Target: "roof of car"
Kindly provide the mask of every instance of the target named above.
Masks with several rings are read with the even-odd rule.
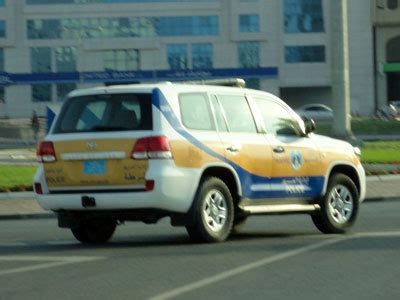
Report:
[[[272,95],[263,91],[256,90],[237,87],[226,86],[212,85],[194,84],[190,83],[182,83],[163,82],[159,83],[137,84],[116,85],[105,86],[83,89],[72,91],[69,95],[69,97],[83,96],[88,95],[114,93],[129,93],[133,92],[140,93],[150,93],[156,88],[163,90],[173,90],[181,92],[207,92],[211,91],[216,92],[221,92],[244,91],[247,93],[263,95],[267,94]]]

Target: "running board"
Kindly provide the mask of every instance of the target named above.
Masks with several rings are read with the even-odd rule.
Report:
[[[267,214],[272,213],[270,214],[277,213],[305,213],[312,212],[320,210],[320,206],[317,204],[275,204],[271,205],[249,205],[239,207],[245,212],[251,214]]]

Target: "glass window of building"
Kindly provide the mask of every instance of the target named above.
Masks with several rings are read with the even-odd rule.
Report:
[[[259,15],[255,14],[242,14],[244,15],[239,15],[239,31],[241,32],[248,33],[255,32],[259,32]]]
[[[212,2],[216,2],[219,0],[26,0],[26,4],[31,5],[39,5],[62,4],[93,4],[126,3],[162,3],[169,3],[192,2],[205,2],[203,3]],[[2,1],[4,4],[4,0],[0,0],[0,4]]]
[[[64,101],[69,92],[76,89],[77,88],[76,84],[72,83],[67,83],[63,84],[57,84],[56,86],[57,96],[57,100],[61,102]]]
[[[0,48],[0,72],[4,72],[5,71],[4,66],[4,49],[2,48]]]
[[[6,22],[2,20],[0,22],[0,37],[2,38],[6,37]]]
[[[259,46],[259,42],[240,42],[237,44],[238,50],[238,59],[239,67],[246,68],[258,68],[260,64]]]
[[[398,0],[387,0],[387,5],[388,9],[393,10],[397,9],[398,7]]]
[[[324,32],[324,24],[323,17],[322,0],[284,0],[284,25],[286,33],[301,33],[320,32]]]
[[[2,48],[0,48],[0,72],[4,72],[4,49]],[[4,86],[0,86],[0,103],[5,103],[5,88]]]
[[[285,46],[285,63],[322,63],[326,61],[325,46],[321,45],[316,46]]]
[[[31,59],[31,69],[32,73],[47,73],[51,72],[52,68],[51,48],[49,47],[34,47],[30,49]]]
[[[55,49],[56,69],[57,72],[72,72],[76,71],[76,48],[74,47],[59,47]]]
[[[188,67],[188,54],[187,45],[185,44],[169,44],[171,45],[167,45],[167,58],[170,70],[171,69],[176,70],[183,69],[187,69]]]
[[[4,86],[0,86],[0,103],[5,103],[5,90]]]
[[[139,54],[138,50],[130,49],[119,49],[121,50],[116,50],[104,51],[103,57],[104,67],[105,70],[121,71],[138,70],[139,68]]]
[[[212,44],[208,43],[200,43],[198,44],[192,44],[192,68],[195,69],[208,69],[213,67],[213,49]]]
[[[35,102],[51,102],[52,100],[52,85],[50,84],[35,84],[31,86],[32,94],[32,101]]]
[[[177,17],[169,16],[167,17],[144,17],[102,18],[58,19],[36,19],[27,21],[27,30],[29,39],[65,39],[88,38],[95,38],[100,37],[107,38],[130,37],[178,36],[217,36],[219,32],[219,23],[218,16],[181,16]]]

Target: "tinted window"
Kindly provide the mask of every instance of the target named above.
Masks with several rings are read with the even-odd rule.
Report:
[[[203,94],[181,94],[179,98],[181,114],[182,122],[186,127],[190,129],[201,130],[214,130],[214,128],[211,116],[210,109],[208,101],[207,96]]]
[[[95,95],[76,97],[68,100],[62,110],[59,118],[55,127],[54,133],[91,132],[101,131],[146,130],[152,130],[151,94],[117,94],[111,95],[107,95]]]
[[[262,98],[254,97],[254,99],[261,112],[264,121],[265,129],[268,131],[266,132],[278,135],[294,135],[301,136],[301,130],[300,130],[297,122],[293,119],[291,115],[284,107],[277,103],[266,98]]]
[[[244,96],[234,96],[218,95],[218,98],[224,110],[230,132],[251,133],[256,133],[257,131],[253,117],[246,99]]]

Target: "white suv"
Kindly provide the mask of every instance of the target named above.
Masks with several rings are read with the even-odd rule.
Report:
[[[110,239],[117,225],[125,221],[140,221],[154,223],[166,216],[170,217],[172,225],[183,225],[193,239],[210,242],[223,241],[243,224],[249,215],[279,213],[309,213],[318,229],[327,233],[344,233],[355,221],[360,203],[365,197],[365,174],[359,159],[359,150],[345,142],[313,134],[314,124],[310,121],[305,122],[280,99],[268,93],[244,88],[204,85],[161,83],[159,84],[115,86],[78,90],[71,93],[55,120],[49,133],[38,146],[37,153],[40,165],[34,178],[34,186],[38,202],[44,208],[56,212],[60,227],[69,228],[77,239],[84,243],[102,243]]]

